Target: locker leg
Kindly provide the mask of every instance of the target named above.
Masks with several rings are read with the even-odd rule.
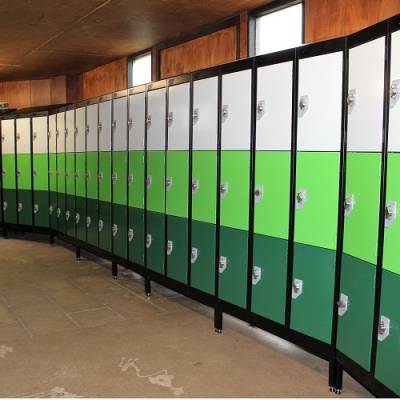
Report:
[[[3,230],[3,238],[6,239],[8,235],[7,233],[7,229],[4,225]]]
[[[147,277],[145,279],[145,293],[147,297],[150,297],[151,295],[151,279]]]
[[[81,257],[81,250],[80,246],[77,246],[76,249],[76,258],[78,262],[80,261]]]
[[[55,233],[51,232],[50,231],[49,240],[50,245],[54,245],[54,234]]]
[[[217,334],[221,334],[222,333],[223,323],[223,313],[219,304],[217,303],[214,309],[214,327],[215,331]]]
[[[341,394],[343,385],[343,368],[341,364],[336,360],[334,360],[330,362],[329,367],[329,383],[330,391],[336,394]]]
[[[118,264],[116,262],[112,262],[112,275],[115,280],[118,279]]]

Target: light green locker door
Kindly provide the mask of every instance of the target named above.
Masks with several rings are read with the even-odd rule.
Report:
[[[248,237],[250,190],[250,152],[251,120],[251,69],[223,75],[222,80],[221,139],[221,185],[219,189],[220,193],[220,244],[219,279],[219,298],[242,308],[246,307],[248,264]]]
[[[57,134],[57,208],[56,213],[58,221],[58,230],[63,233],[66,233],[66,151],[66,137],[65,116],[65,112],[60,112],[56,114]]]
[[[294,234],[294,251],[292,293],[291,328],[326,343],[331,341],[335,278],[339,205],[340,163],[342,107],[343,52],[335,52],[299,60],[299,83],[296,176],[296,203]],[[321,84],[325,84],[326,92],[321,90]]]
[[[344,236],[341,276],[340,299],[337,346],[339,350],[366,370],[370,370],[372,336],[374,312],[375,274],[377,259],[379,212],[381,168],[383,105],[385,50],[385,39],[382,37],[350,49],[349,54],[349,89],[348,100],[349,106],[348,119],[346,177],[346,190]]]
[[[31,161],[32,163],[31,154],[31,118],[16,118],[16,138],[17,160],[17,186],[18,190],[17,195],[17,201],[18,223],[21,225],[31,226],[33,221],[32,198],[32,174]]]
[[[51,229],[55,231],[58,230],[57,205],[57,187],[58,181],[57,158],[57,133],[56,118],[56,114],[51,114],[48,119],[49,129],[48,133],[49,147],[49,191],[50,189],[49,198],[49,209],[50,225]]]
[[[66,210],[65,214],[66,232],[71,238],[76,236],[75,228],[76,230],[75,209],[75,183],[76,179],[75,172],[75,140],[76,136],[75,119],[75,110],[71,109],[65,113],[66,123],[66,197]]]
[[[48,143],[48,116],[38,116],[32,118],[33,172],[33,209],[34,225],[40,227],[49,227],[49,166]]]
[[[190,83],[184,83],[174,86],[170,86],[168,97],[169,101],[168,108],[168,140],[166,184],[167,241],[167,275],[173,279],[186,284],[188,277],[188,227],[189,169],[189,117],[190,95]]]
[[[252,294],[252,312],[283,324],[285,320],[287,273],[287,264],[290,194],[291,149],[292,95],[292,79],[293,61],[288,61],[280,64],[269,65],[258,68],[257,73],[257,106],[254,210],[253,265]]]

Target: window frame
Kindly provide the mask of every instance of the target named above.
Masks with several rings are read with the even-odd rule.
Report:
[[[150,73],[151,79],[148,83],[154,82],[153,81],[153,66],[154,64],[152,48],[147,48],[149,49],[146,49],[128,56],[127,65],[127,85],[128,89],[134,87],[133,84],[133,62],[138,58],[147,54],[150,54],[151,60],[151,69]]]

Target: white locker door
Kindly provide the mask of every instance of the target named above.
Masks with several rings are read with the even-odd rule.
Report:
[[[148,113],[146,121],[147,121],[147,150],[165,150],[165,139],[166,109],[166,90],[167,89],[163,88],[148,92]]]
[[[87,145],[87,152],[93,152],[98,151],[98,104],[94,104],[87,107],[87,119],[86,123]]]
[[[61,153],[65,152],[65,112],[60,112],[62,113],[57,113],[57,153]]]
[[[250,150],[251,110],[251,70],[245,70],[224,75],[222,79],[222,104],[221,117],[222,121],[221,142],[221,150]]]
[[[3,120],[1,121],[2,127],[2,154],[14,154],[15,152],[15,122],[14,118],[9,120]]]
[[[400,152],[400,76],[400,31],[397,31],[392,34],[391,47],[391,79],[390,77],[391,87],[390,107],[389,124],[388,149],[389,152]]]
[[[206,79],[195,81],[193,85],[193,150],[217,150],[218,132],[218,76]]]
[[[85,136],[86,138],[85,129],[85,109],[86,108],[82,107],[81,108],[77,108],[75,114],[76,122],[75,120],[76,126],[75,151],[80,153],[85,152]]]
[[[127,97],[122,97],[114,100],[113,103],[113,151],[127,151]]]
[[[168,126],[168,150],[189,150],[189,119],[190,97],[190,84],[188,83],[177,85],[169,88]]]
[[[49,128],[48,126],[49,132],[48,130],[49,144],[49,152],[52,153],[56,153],[57,149],[57,132],[56,119],[56,115],[54,114],[49,116],[49,122],[48,120]]]
[[[258,68],[257,75],[257,96],[256,145],[256,150],[274,150],[291,151],[292,98],[293,61],[290,61],[279,64],[271,65]]]
[[[129,121],[131,121],[129,128],[129,150],[144,150],[145,144],[145,93],[138,93],[140,94],[131,95],[129,102]]]
[[[340,151],[341,141],[342,89],[343,55],[342,51],[303,59],[299,60],[298,117],[297,149],[300,151]]]
[[[75,112],[74,110],[70,110],[66,112],[66,129],[65,131],[66,135],[66,152],[71,153],[75,152]]]
[[[48,132],[47,125],[47,119],[46,115],[41,117],[36,117],[32,118],[32,132],[33,154],[42,154],[47,153],[48,149],[48,142],[47,137],[48,139],[47,132]]]
[[[382,133],[384,82],[385,48],[385,38],[382,37],[349,50],[349,97],[348,101],[349,105],[348,126],[347,150],[350,151],[380,152],[382,148]]]
[[[111,151],[111,101],[107,101],[99,104],[99,151]]]
[[[31,126],[30,128],[31,118],[21,118],[16,120],[16,129],[17,151],[18,154],[30,154],[31,150]]]

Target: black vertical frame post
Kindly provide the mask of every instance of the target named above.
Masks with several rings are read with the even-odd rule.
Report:
[[[145,92],[145,116],[144,114],[145,122],[145,127],[144,150],[144,181],[143,179],[144,195],[144,239],[143,243],[144,259],[144,266],[146,270],[145,281],[145,293],[149,298],[151,294],[151,281],[148,269],[147,262],[147,250],[146,241],[148,232],[147,229],[147,168],[147,162],[148,158],[147,145],[147,139],[148,125],[147,121],[148,113],[148,94],[149,88],[147,84]]]
[[[32,224],[34,227],[35,223],[34,204],[34,174],[33,153],[34,155],[33,146],[33,134],[34,136],[33,129],[33,119],[34,115],[31,115],[30,118],[30,139],[29,137],[30,143],[30,163],[31,173],[30,180],[31,186],[30,184],[31,198],[31,218]]]
[[[4,220],[3,203],[4,205],[3,192],[4,188],[3,187],[3,159],[2,154],[3,156],[2,147],[3,138],[2,127],[2,118],[0,118],[0,202],[1,204],[0,209],[1,223],[3,231],[3,236],[5,233],[5,224]]]
[[[169,107],[169,91],[170,85],[167,79],[165,87],[165,143],[164,150],[165,148],[164,154],[164,192],[164,246],[163,250],[164,258],[164,275],[167,276],[168,274],[168,259],[167,254],[168,232],[168,227],[167,204],[167,196],[166,185],[168,162],[167,160],[168,156],[168,149],[169,125],[168,121]]]
[[[18,155],[17,150],[18,152],[17,145],[17,117],[19,116],[16,116],[13,121],[14,121],[14,162],[15,168],[14,170],[15,178],[16,204],[14,205],[16,212],[16,221],[18,225],[19,223],[19,214],[18,210],[19,198],[18,182],[19,184],[18,175]]]

